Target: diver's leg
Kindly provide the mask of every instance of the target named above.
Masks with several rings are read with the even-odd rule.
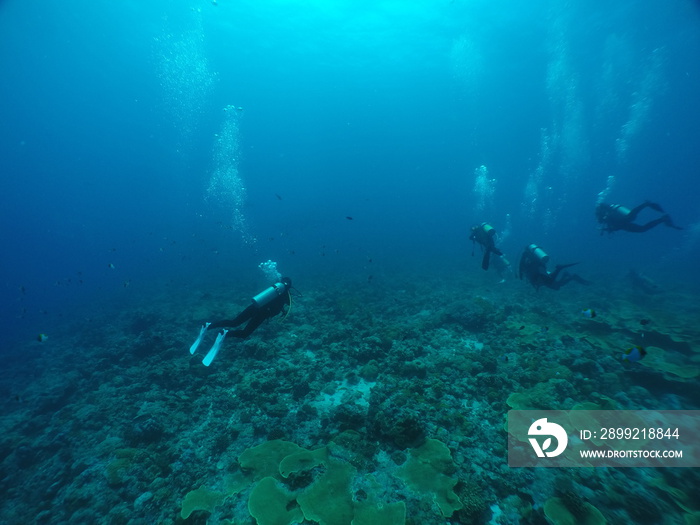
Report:
[[[641,204],[631,209],[629,213],[626,217],[626,220],[630,222],[634,221],[639,213],[644,209],[647,207],[651,207],[649,201],[646,201]]]
[[[640,233],[645,232],[663,223],[668,223],[669,220],[667,215],[665,215],[642,225],[631,223],[627,224],[624,229],[629,232]]]
[[[576,274],[571,274],[570,277],[569,281],[574,281],[584,285],[588,285],[592,284],[592,282],[584,279],[578,275]]]
[[[649,201],[645,201],[645,204],[650,208],[661,213],[665,213],[662,207],[657,203],[656,203]]]
[[[244,339],[251,335],[253,331],[259,327],[262,322],[266,319],[266,316],[261,313],[260,315],[253,316],[245,327],[245,328],[237,330],[230,332],[231,336],[239,338]]]
[[[566,272],[565,272],[559,280],[554,283],[553,289],[559,290],[559,289],[567,284],[573,280],[574,280],[573,275]]]
[[[550,275],[550,279],[551,277],[552,281],[556,281],[556,279],[561,270],[575,265],[579,263],[570,263],[568,264],[560,265],[556,265],[555,269]]]
[[[641,204],[630,210],[630,212],[627,216],[627,220],[631,222],[635,220],[637,216],[643,209],[647,207],[659,212],[663,213],[663,210],[659,204],[650,201],[646,201]]]
[[[588,285],[592,284],[591,282],[586,280],[582,278],[576,274],[572,274],[565,272],[560,280],[556,284],[556,288],[557,290],[570,282],[574,281],[584,285]]]
[[[232,320],[224,320],[215,322],[211,324],[208,328],[213,329],[224,327],[233,327],[238,326],[252,317],[256,310],[255,304],[252,304],[242,311],[237,317]]]
[[[482,264],[481,266],[484,271],[488,270],[489,266],[491,249],[487,248],[484,250],[484,254],[482,260]]]

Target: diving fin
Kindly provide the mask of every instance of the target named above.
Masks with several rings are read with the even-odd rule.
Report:
[[[204,325],[203,325],[197,338],[191,346],[190,349],[190,354],[194,354],[201,343],[207,330],[211,323],[208,322]]]
[[[209,366],[212,362],[216,356],[219,350],[228,331],[227,329],[224,329],[222,333],[218,334],[216,340],[214,344],[205,357],[202,362],[204,366]]]
[[[666,226],[679,230],[681,230],[684,228],[675,225],[672,220],[670,216],[667,214],[663,216],[664,222]]]

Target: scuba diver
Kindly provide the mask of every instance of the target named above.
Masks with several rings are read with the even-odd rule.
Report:
[[[473,248],[475,243],[479,243],[481,245],[484,252],[481,266],[483,270],[489,270],[490,254],[493,253],[498,256],[503,256],[503,254],[495,245],[495,239],[496,231],[492,226],[485,222],[484,222],[479,225],[471,228],[471,233],[469,240],[473,240]],[[472,250],[472,256],[475,254]]]
[[[622,230],[637,233],[645,232],[660,224],[664,224],[669,227],[680,230],[683,229],[675,225],[668,214],[665,214],[660,205],[649,201],[646,201],[641,204],[631,209],[625,207],[618,204],[613,205],[606,203],[599,203],[596,207],[595,214],[598,221],[601,225],[601,235],[605,232],[611,233],[615,231]],[[647,223],[642,225],[634,223],[635,220],[640,211],[647,207],[664,214],[660,217]]]
[[[541,248],[535,244],[530,244],[525,249],[521,257],[519,265],[519,279],[525,277],[538,291],[541,286],[557,290],[572,281],[578,282],[582,284],[590,284],[590,282],[585,280],[576,274],[564,272],[559,279],[560,271],[579,263],[573,263],[562,265],[556,265],[554,272],[549,272],[546,267],[549,260],[548,254]]]
[[[212,323],[207,322],[203,325],[197,338],[190,348],[190,353],[194,354],[204,337],[207,330],[219,328],[225,329],[217,335],[216,341],[203,360],[204,366],[209,366],[218,352],[226,336],[229,331],[232,337],[244,339],[251,335],[253,331],[259,327],[262,322],[279,314],[284,310],[284,306],[288,305],[285,316],[290,312],[292,303],[290,291],[292,287],[291,278],[284,277],[252,298],[252,303],[247,307],[232,320],[223,320]],[[226,328],[236,327],[248,321],[244,328],[230,331]]]

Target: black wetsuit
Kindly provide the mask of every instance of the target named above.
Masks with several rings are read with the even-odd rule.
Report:
[[[561,270],[573,266],[579,263],[573,263],[562,265],[557,265],[552,273],[546,270],[546,263],[543,263],[526,249],[522,255],[519,266],[519,279],[525,278],[538,290],[543,286],[554,290],[558,290],[573,280],[582,284],[591,284],[576,274],[564,272],[558,280]]]
[[[646,201],[631,210],[618,204],[613,205],[605,203],[600,203],[596,208],[596,215],[598,222],[602,223],[601,235],[605,232],[612,232],[620,230],[636,233],[640,233],[645,232],[661,224],[677,229],[682,229],[674,224],[667,213],[658,218],[641,225],[634,223],[639,213],[647,207],[659,212],[663,214],[663,210],[660,205],[649,201]]]
[[[289,288],[282,293],[263,306],[259,306],[254,302],[246,308],[237,316],[231,320],[224,320],[212,323],[207,329],[227,328],[239,326],[248,320],[247,325],[242,329],[228,331],[229,336],[245,339],[267,319],[269,319],[279,314],[283,311],[285,305],[289,305],[291,300]]]
[[[503,254],[495,245],[494,235],[495,231],[491,229],[490,231],[484,230],[483,226],[484,225],[472,228],[472,233],[469,239],[481,245],[484,251],[482,262],[482,269],[488,270],[489,266],[490,255],[492,252],[498,256],[502,256]]]

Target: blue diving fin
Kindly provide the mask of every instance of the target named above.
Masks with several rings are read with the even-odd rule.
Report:
[[[205,357],[202,362],[205,366],[209,366],[216,356],[222,344],[228,330],[224,329],[222,333],[218,334],[216,340],[214,344]]]
[[[207,330],[207,329],[211,323],[209,322],[208,322],[204,325],[203,325],[197,338],[191,346],[190,349],[190,354],[194,354],[197,349],[201,343]]]

